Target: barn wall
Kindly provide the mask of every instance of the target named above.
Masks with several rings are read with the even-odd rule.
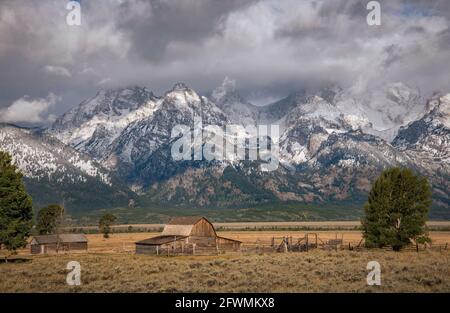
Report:
[[[192,228],[190,235],[190,236],[199,237],[214,237],[217,235],[216,234],[213,227],[209,222],[204,219],[202,219],[196,223]]]
[[[195,236],[192,236],[188,237],[188,242],[191,244],[195,244],[198,246],[216,246],[216,237],[211,237]]]
[[[158,246],[148,245],[142,245],[136,244],[136,254],[151,254],[149,255],[155,254],[155,256],[157,252],[156,247]]]
[[[218,246],[219,250],[224,251],[238,251],[240,248],[241,243],[237,241],[232,240],[225,238],[217,238]]]
[[[60,248],[59,246],[60,251],[66,251],[83,250],[87,250],[88,248],[88,247],[87,243],[83,243],[81,242],[79,243],[66,243],[60,244]]]
[[[56,252],[57,248],[60,248],[60,244],[59,247],[58,247],[56,243],[51,243],[53,244],[47,244],[43,245],[45,246],[45,253],[52,253]]]
[[[88,248],[88,243],[83,242],[85,243],[60,243],[58,246],[56,243],[46,244],[34,244],[30,245],[31,254],[40,254],[41,252],[41,246],[45,246],[44,253],[53,253],[66,251],[70,251],[87,250]]]
[[[31,247],[31,254],[40,254],[41,252],[41,246],[38,244],[33,244],[29,247]]]

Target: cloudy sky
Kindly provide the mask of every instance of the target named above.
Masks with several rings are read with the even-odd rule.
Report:
[[[159,95],[170,88],[178,81],[183,81],[202,94],[208,93],[226,77],[236,80],[237,86],[244,94],[276,97],[303,88],[316,88],[333,83],[363,93],[368,89],[390,82],[400,81],[420,89],[423,95],[450,90],[450,0],[396,1],[381,1],[381,26],[370,26],[366,24],[367,1],[355,0],[316,1],[302,0],[101,0],[81,1],[81,26],[69,26],[66,22],[68,0],[0,0],[0,120],[17,123],[48,123],[57,116],[102,89],[139,85],[146,86]]]

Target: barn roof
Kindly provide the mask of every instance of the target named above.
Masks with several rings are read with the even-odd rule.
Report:
[[[159,236],[155,237],[143,240],[136,242],[136,244],[141,245],[161,245],[167,243],[173,242],[178,240],[186,238],[186,236]]]
[[[39,244],[44,244],[57,243],[57,235],[41,235],[37,236],[34,236],[33,239],[34,240]]]
[[[209,222],[205,217],[199,216],[189,216],[187,217],[175,217],[171,218],[169,222],[165,226],[161,235],[166,236],[190,236],[193,226],[198,223],[202,218]]]
[[[187,216],[183,217],[175,217],[171,218],[167,225],[193,225],[195,224],[204,217],[200,216]]]
[[[46,244],[59,243],[57,242],[64,243],[72,243],[89,242],[84,234],[60,234],[58,235],[42,235],[34,236],[33,239],[34,240],[39,244]]]
[[[88,242],[87,237],[83,234],[60,234],[59,237],[62,242],[72,243],[73,242]]]
[[[238,240],[225,237],[217,236],[217,238],[226,240],[235,242],[242,243],[242,241]]]

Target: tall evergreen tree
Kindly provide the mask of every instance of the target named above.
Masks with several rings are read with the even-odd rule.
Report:
[[[10,251],[14,252],[18,249],[26,246],[26,242],[32,227],[32,200],[25,190],[22,179],[22,175],[12,163],[11,156],[4,152],[0,151],[0,244],[2,244]]]
[[[431,197],[431,190],[428,182],[426,178],[415,175],[410,169],[392,168],[383,172],[374,183],[368,197],[368,201],[364,208],[365,216],[362,220],[363,236],[367,247],[378,247],[391,246],[396,252],[410,243],[411,239],[419,242],[428,241],[426,229],[426,222],[428,213],[432,202]]]
[[[43,208],[38,212],[36,230],[42,235],[55,233],[55,232],[62,222],[64,213],[64,208],[57,204],[52,204]]]

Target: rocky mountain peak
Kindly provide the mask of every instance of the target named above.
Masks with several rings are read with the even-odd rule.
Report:
[[[386,94],[387,98],[401,105],[405,106],[409,106],[414,104],[420,97],[420,91],[416,88],[412,88],[401,82],[397,82],[391,84],[387,86],[386,90]]]
[[[183,82],[177,82],[173,87],[171,90],[172,91],[190,91],[191,89]]]

